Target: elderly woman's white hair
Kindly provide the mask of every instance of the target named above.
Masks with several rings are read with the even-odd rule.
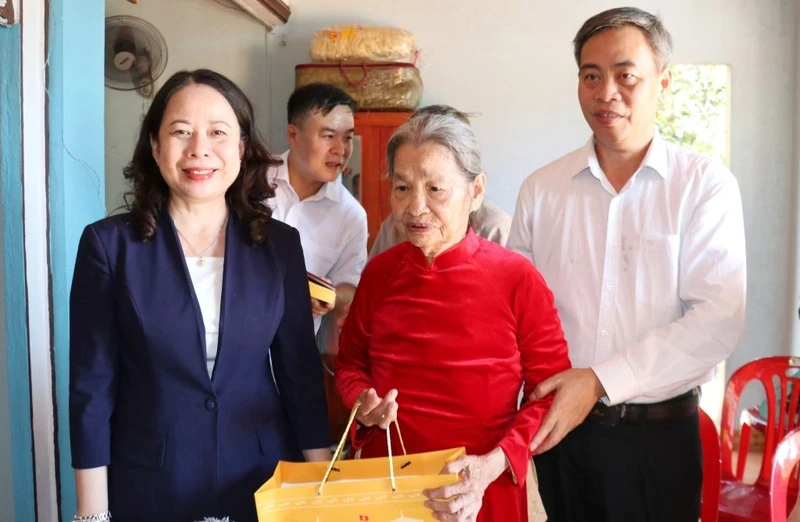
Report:
[[[472,181],[482,172],[481,155],[477,140],[471,127],[467,115],[449,106],[443,105],[435,105],[419,109],[401,126],[394,133],[387,146],[387,161],[389,178],[394,174],[394,162],[398,149],[405,144],[411,144],[418,147],[425,143],[433,142],[443,146],[450,150],[454,160],[468,181]]]

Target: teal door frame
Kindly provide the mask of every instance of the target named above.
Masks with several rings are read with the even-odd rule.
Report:
[[[49,0],[46,4],[46,51],[43,57],[23,46],[22,31],[34,30],[21,24],[0,28],[0,205],[2,209],[4,301],[5,305],[5,351],[7,368],[14,522],[37,521],[37,502],[56,502],[62,520],[69,521],[75,512],[75,487],[70,455],[68,405],[69,365],[69,292],[78,242],[84,226],[105,216],[104,163],[104,81],[103,76],[105,0]],[[46,66],[46,104],[46,194],[26,194],[22,134],[25,122],[23,66]],[[51,343],[49,347],[29,347],[29,329],[38,327],[28,324],[29,299],[41,299],[26,293],[26,272],[32,270],[48,270],[51,282],[49,299]],[[47,221],[49,253],[47,266],[27,266],[23,197],[45,198],[48,212]],[[52,378],[55,434],[34,432],[30,389],[41,378]],[[56,499],[37,499],[37,483],[54,478],[37,476],[34,440],[55,446]],[[31,377],[30,350],[48,349],[53,375]],[[23,13],[27,3],[41,0],[21,0]]]
[[[23,219],[22,148],[21,25],[0,28],[0,176],[3,229],[3,264],[6,340],[7,384],[13,500],[13,514],[15,522],[34,520],[35,512],[32,427],[28,354]]]

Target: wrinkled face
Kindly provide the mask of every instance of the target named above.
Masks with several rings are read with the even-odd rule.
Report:
[[[222,198],[239,174],[245,142],[241,137],[241,131],[235,114],[230,104],[218,91],[206,85],[189,85],[174,94],[168,102],[158,135],[158,140],[150,138],[153,155],[170,190],[170,198],[180,200],[188,203],[206,201]]]
[[[662,92],[669,87],[671,76],[669,69],[660,66],[643,32],[636,27],[628,26],[618,29],[609,29],[592,36],[581,49],[578,96],[583,113],[596,138],[598,145],[621,151],[633,151],[647,145],[652,137],[658,107]]]
[[[293,165],[297,167],[298,173],[307,180],[324,183],[336,180],[346,165],[352,153],[352,143],[354,132],[354,114],[347,105],[336,106],[329,114],[323,116],[321,112],[315,112],[298,125],[289,124],[287,132],[290,146]]]
[[[470,212],[479,209],[483,199],[486,175],[481,174],[470,182],[457,164],[448,148],[437,143],[429,142],[417,147],[411,144],[402,145],[395,154],[392,181],[391,206],[398,229],[405,238],[425,253],[430,259],[459,243],[467,232]]]

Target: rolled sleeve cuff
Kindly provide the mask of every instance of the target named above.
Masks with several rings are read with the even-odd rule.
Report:
[[[633,398],[640,394],[638,381],[631,367],[622,355],[616,355],[591,367],[595,373],[604,389],[610,405],[620,404]]]
[[[333,273],[329,275],[329,278],[332,282],[334,286],[337,286],[345,284],[357,287],[360,281],[360,272],[352,271],[348,273]]]
[[[508,470],[515,485],[519,487],[523,487],[526,481],[531,454],[529,448],[518,444],[507,439],[500,442],[499,446],[504,453],[508,466]]]
[[[369,381],[358,379],[353,381],[346,386],[337,387],[337,391],[340,395],[343,404],[347,409],[352,410],[361,393],[373,387]]]

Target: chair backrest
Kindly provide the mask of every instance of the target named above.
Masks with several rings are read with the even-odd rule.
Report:
[[[721,483],[721,475],[720,471],[721,461],[720,441],[718,432],[713,420],[704,410],[699,409],[699,421],[703,458],[703,474],[701,522],[717,522],[718,518]]]
[[[796,465],[800,462],[800,429],[795,429],[788,434],[778,445],[772,461],[770,486],[771,516],[770,521],[775,522],[787,522],[787,493],[791,483],[797,481]]]
[[[797,428],[800,423],[798,407],[800,396],[800,379],[786,375],[796,373],[800,367],[800,359],[786,356],[774,356],[751,361],[735,371],[728,382],[723,403],[721,435],[722,476],[727,479],[735,478],[732,465],[732,456],[735,430],[737,426],[737,412],[742,391],[753,380],[761,383],[766,393],[767,412],[764,455],[758,481],[767,487],[770,481],[770,465],[777,445],[789,431]]]

